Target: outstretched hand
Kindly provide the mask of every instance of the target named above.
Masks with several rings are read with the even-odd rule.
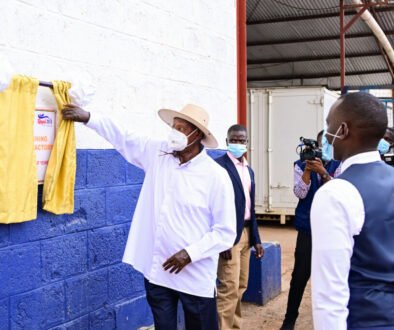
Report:
[[[75,105],[71,104],[65,104],[63,109],[62,110],[62,115],[64,120],[69,120],[86,123],[89,121],[90,117],[90,113]]]
[[[172,257],[168,258],[162,266],[163,267],[165,271],[170,270],[170,273],[173,273],[175,270],[175,274],[178,274],[185,266],[191,262],[191,258],[190,257],[185,249],[183,249],[172,256]]]

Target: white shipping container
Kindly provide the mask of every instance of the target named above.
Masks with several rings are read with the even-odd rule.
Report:
[[[324,128],[325,120],[331,106],[340,95],[323,87],[309,87],[307,88],[280,88],[248,89],[248,96],[249,162],[255,171],[256,191],[256,213],[259,219],[280,219],[281,223],[285,223],[286,219],[294,215],[294,211],[298,201],[293,192],[293,164],[299,157],[296,152],[296,148],[300,142],[300,137],[316,139],[318,132]]]

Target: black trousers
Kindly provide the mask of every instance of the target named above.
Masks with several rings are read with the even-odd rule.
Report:
[[[177,312],[178,302],[180,299],[184,311],[186,330],[218,330],[218,323],[216,297],[212,298],[207,298],[195,296],[177,291],[151,283],[145,278],[145,285],[147,300],[152,310],[154,320],[155,330],[177,330]]]
[[[298,318],[298,311],[302,298],[304,291],[311,274],[312,241],[311,235],[302,232],[298,232],[295,253],[295,257],[294,268],[292,274],[288,299],[286,315],[285,317],[287,320],[294,321]]]

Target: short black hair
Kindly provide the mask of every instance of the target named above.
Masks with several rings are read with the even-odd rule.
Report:
[[[247,133],[247,129],[242,125],[238,124],[234,124],[236,125],[233,125],[228,129],[227,134],[228,135],[232,132],[237,132],[241,131]]]
[[[322,130],[318,133],[317,138],[318,140],[319,138],[319,137],[323,135],[324,131],[325,130]]]
[[[343,95],[338,99],[342,102],[337,106],[344,118],[346,118],[357,131],[361,142],[370,143],[372,139],[380,140],[385,134],[388,122],[386,110],[382,102],[376,97],[368,93],[362,92],[356,92]]]
[[[387,127],[387,130],[391,132],[391,134],[394,134],[394,128],[392,127]]]

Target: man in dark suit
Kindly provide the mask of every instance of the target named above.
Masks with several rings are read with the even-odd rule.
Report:
[[[234,188],[236,212],[237,224],[237,235],[233,248],[220,253],[218,268],[218,277],[219,283],[218,288],[217,302],[219,322],[219,326],[221,330],[234,329],[241,329],[241,302],[242,296],[247,287],[248,282],[250,253],[251,246],[254,246],[256,250],[255,254],[257,258],[261,258],[264,253],[259,236],[255,214],[255,191],[254,172],[248,165],[246,158],[242,155],[246,154],[248,141],[246,128],[241,125],[233,125],[228,130],[226,142],[228,147],[228,152],[215,160],[226,169],[231,179]]]

